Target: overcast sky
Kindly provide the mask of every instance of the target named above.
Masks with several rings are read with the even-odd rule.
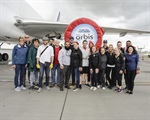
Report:
[[[27,2],[42,16],[43,20],[55,21],[57,18],[58,13],[61,12],[60,21],[61,22],[71,22],[76,19],[82,17],[86,17],[91,19],[95,21],[98,25],[102,26],[113,27],[129,29],[146,30],[150,31],[150,0],[24,0]],[[134,46],[142,47],[146,46],[144,50],[149,50],[150,52],[150,38],[147,34],[147,36],[135,35],[127,35],[124,37],[119,37],[119,35],[104,35],[103,39],[106,39],[111,43],[115,45],[118,40],[122,40],[123,46],[125,46],[125,41],[130,39],[132,42]]]

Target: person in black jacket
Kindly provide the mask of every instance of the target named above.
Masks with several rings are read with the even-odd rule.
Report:
[[[107,57],[107,61],[106,76],[106,80],[107,80],[109,84],[108,88],[111,89],[112,89],[113,86],[116,86],[116,80],[114,80],[114,66],[115,68],[114,57],[115,57],[114,54],[113,46],[114,45],[110,44],[108,49],[109,50],[105,52],[107,53],[105,53]],[[110,74],[111,72],[111,76]]]
[[[105,53],[105,48],[101,47],[103,48],[100,48],[100,59],[99,72],[99,78],[101,79],[98,79],[98,84],[97,88],[100,88],[100,83],[102,84],[102,89],[105,89],[105,73],[106,67],[107,57]],[[102,82],[100,82],[100,81],[101,81]]]
[[[124,56],[122,55],[120,50],[118,49],[120,48],[115,48],[115,60],[114,58],[115,66],[115,80],[119,81],[118,82],[118,84],[117,89],[114,89],[118,92],[122,92],[122,75],[125,68],[125,63]]]
[[[80,71],[82,71],[82,53],[80,49],[79,48],[79,43],[78,42],[74,42],[74,49],[72,50],[71,57],[71,64],[72,70],[76,71],[75,72],[76,83],[76,87],[72,90],[74,91],[77,91],[79,88],[80,75]]]
[[[100,60],[100,55],[98,51],[96,50],[96,46],[92,46],[94,47],[91,47],[91,54],[89,58],[89,64],[91,76],[92,76],[91,81],[91,85],[90,90],[95,90],[93,91],[97,90],[97,79],[99,70]]]

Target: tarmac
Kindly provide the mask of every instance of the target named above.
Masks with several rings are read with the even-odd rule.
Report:
[[[27,89],[18,93],[14,89],[14,85],[13,81],[14,75],[14,71],[10,65],[2,64],[0,66],[0,120],[150,120],[150,58],[146,58],[148,59],[143,60],[141,64],[141,73],[136,76],[135,83],[134,92],[132,95],[126,94],[125,89],[122,93],[118,93],[113,90],[105,89],[106,90],[101,89],[95,90],[97,91],[92,91],[88,88],[83,85],[82,89],[75,92],[71,89],[65,89],[62,93],[57,86],[53,87],[49,92],[45,88],[40,94],[35,90],[29,90],[29,83],[27,83]],[[123,87],[125,87],[124,80],[123,81]]]

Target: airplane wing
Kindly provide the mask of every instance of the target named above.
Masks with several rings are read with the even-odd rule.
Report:
[[[56,32],[62,34],[63,34],[66,28],[69,24],[70,23],[54,22],[44,21],[34,20],[30,20],[22,18],[16,16],[15,18],[16,20],[15,26],[19,28],[25,32],[25,33],[38,38],[41,38],[47,34],[52,32]],[[150,31],[143,31],[139,30],[125,29],[109,27],[102,27],[101,25],[101,27],[105,32],[107,34],[117,34],[121,37],[125,36],[127,34],[131,34],[135,33],[142,34],[150,34]]]

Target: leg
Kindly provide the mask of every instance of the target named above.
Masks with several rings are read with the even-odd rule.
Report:
[[[66,75],[66,84],[65,84],[68,88],[69,84],[70,74],[70,66],[67,66]]]
[[[35,72],[33,71],[31,72],[30,73],[30,85],[33,86],[33,82],[35,81]]]
[[[15,72],[14,83],[16,89],[18,86],[18,80],[20,69],[20,65],[16,65]]]
[[[131,91],[133,91],[134,86],[134,82],[136,74],[136,70],[135,70],[131,72],[131,84],[130,88],[131,86]]]
[[[52,85],[56,84],[55,83],[55,73],[57,65],[54,65],[51,71],[52,81]]]
[[[79,72],[79,68],[75,68],[75,72],[76,82],[76,88],[79,88],[79,83],[80,79]]]
[[[57,65],[57,85],[61,84],[60,83],[60,65]]]
[[[46,86],[49,86],[49,76],[50,70],[49,66],[45,66],[45,70],[46,80]]]
[[[23,64],[22,66],[21,64],[20,75],[20,86],[22,86],[23,84],[23,78],[25,70],[25,64]],[[25,87],[26,86],[24,86],[24,87]]]
[[[42,88],[42,84],[44,72],[44,64],[40,63],[40,67],[39,78],[39,87]]]
[[[112,86],[112,80],[110,79],[110,75],[111,69],[112,68],[108,67],[106,69],[106,80],[108,80],[110,86]]]

